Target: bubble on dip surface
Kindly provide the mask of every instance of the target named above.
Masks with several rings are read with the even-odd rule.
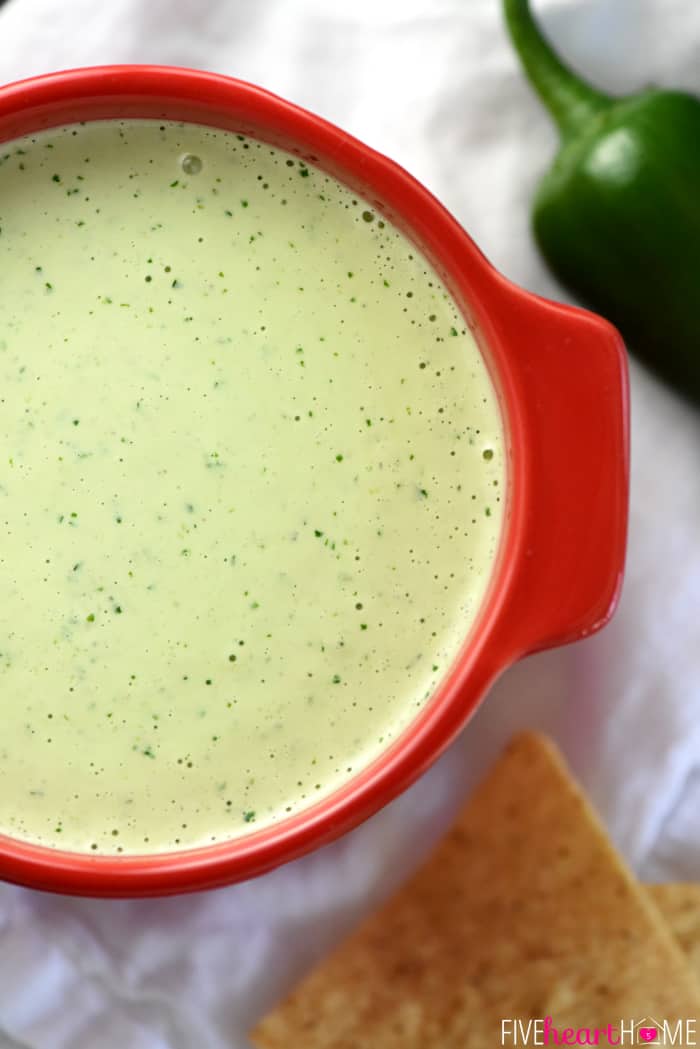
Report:
[[[0,605],[0,831],[34,842],[89,852],[136,853],[210,844],[268,825],[315,802],[375,759],[423,707],[453,660],[482,601],[501,529],[505,447],[496,397],[474,340],[436,274],[410,243],[371,206],[309,164],[255,140],[193,125],[103,122],[51,130],[0,146],[0,376],[0,481],[2,601]]]

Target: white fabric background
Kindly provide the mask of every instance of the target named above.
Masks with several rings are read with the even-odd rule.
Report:
[[[0,1046],[63,1049],[235,1049],[246,1046],[245,1029],[303,970],[414,867],[449,821],[477,776],[516,726],[542,726],[556,737],[599,808],[616,842],[641,875],[655,879],[700,878],[700,413],[695,413],[633,365],[633,479],[628,573],[621,608],[613,625],[593,640],[527,660],[504,675],[458,744],[408,794],[338,844],[256,881],[207,894],[155,901],[92,901],[55,897],[0,885]],[[494,262],[515,280],[546,295],[561,295],[542,267],[528,234],[528,200],[554,149],[554,131],[523,81],[501,26],[498,0],[146,0],[11,0],[0,12],[0,82],[63,67],[111,62],[159,62],[207,68],[261,84],[322,114],[402,163],[446,203]],[[561,51],[610,91],[626,91],[652,81],[700,91],[700,10],[696,0],[538,0],[537,9]]]

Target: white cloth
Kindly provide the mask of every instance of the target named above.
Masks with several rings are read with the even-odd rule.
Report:
[[[247,884],[189,897],[150,901],[95,901],[54,897],[7,885],[0,886],[0,1032],[0,1045],[55,1049],[235,1049],[246,1045],[245,1030],[309,965],[408,874],[444,828],[478,775],[516,726],[543,726],[559,741],[623,852],[641,875],[661,879],[700,878],[700,417],[633,364],[633,465],[629,563],[619,615],[606,631],[584,643],[528,659],[503,676],[459,742],[413,789],[358,830],[324,851]],[[251,80],[322,114],[402,163],[445,202],[495,263],[514,279],[546,296],[561,297],[533,248],[528,229],[528,205],[539,174],[548,166],[556,142],[552,126],[523,80],[501,24],[498,0],[352,0],[132,0],[12,0],[0,10],[0,81],[55,69],[108,62],[155,62],[201,67]],[[536,9],[566,57],[611,91],[626,91],[651,81],[699,90],[700,9],[695,0],[541,0]]]

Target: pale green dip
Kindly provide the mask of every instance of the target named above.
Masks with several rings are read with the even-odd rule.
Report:
[[[202,845],[248,833],[316,802],[375,759],[418,713],[452,663],[482,601],[503,523],[500,498],[505,481],[502,423],[493,388],[473,336],[434,272],[408,241],[366,203],[318,170],[262,143],[196,126],[139,121],[60,128],[0,146],[0,575],[0,832],[53,846],[106,853],[135,853]]]

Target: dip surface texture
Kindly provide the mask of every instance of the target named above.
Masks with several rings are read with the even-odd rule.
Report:
[[[0,146],[0,522],[0,832],[64,849],[133,854],[203,845],[248,833],[317,801],[376,758],[422,708],[454,660],[483,599],[499,540],[505,479],[502,426],[496,397],[473,336],[437,276],[406,238],[348,189],[294,157],[251,139],[196,126],[137,121],[60,128]]]

